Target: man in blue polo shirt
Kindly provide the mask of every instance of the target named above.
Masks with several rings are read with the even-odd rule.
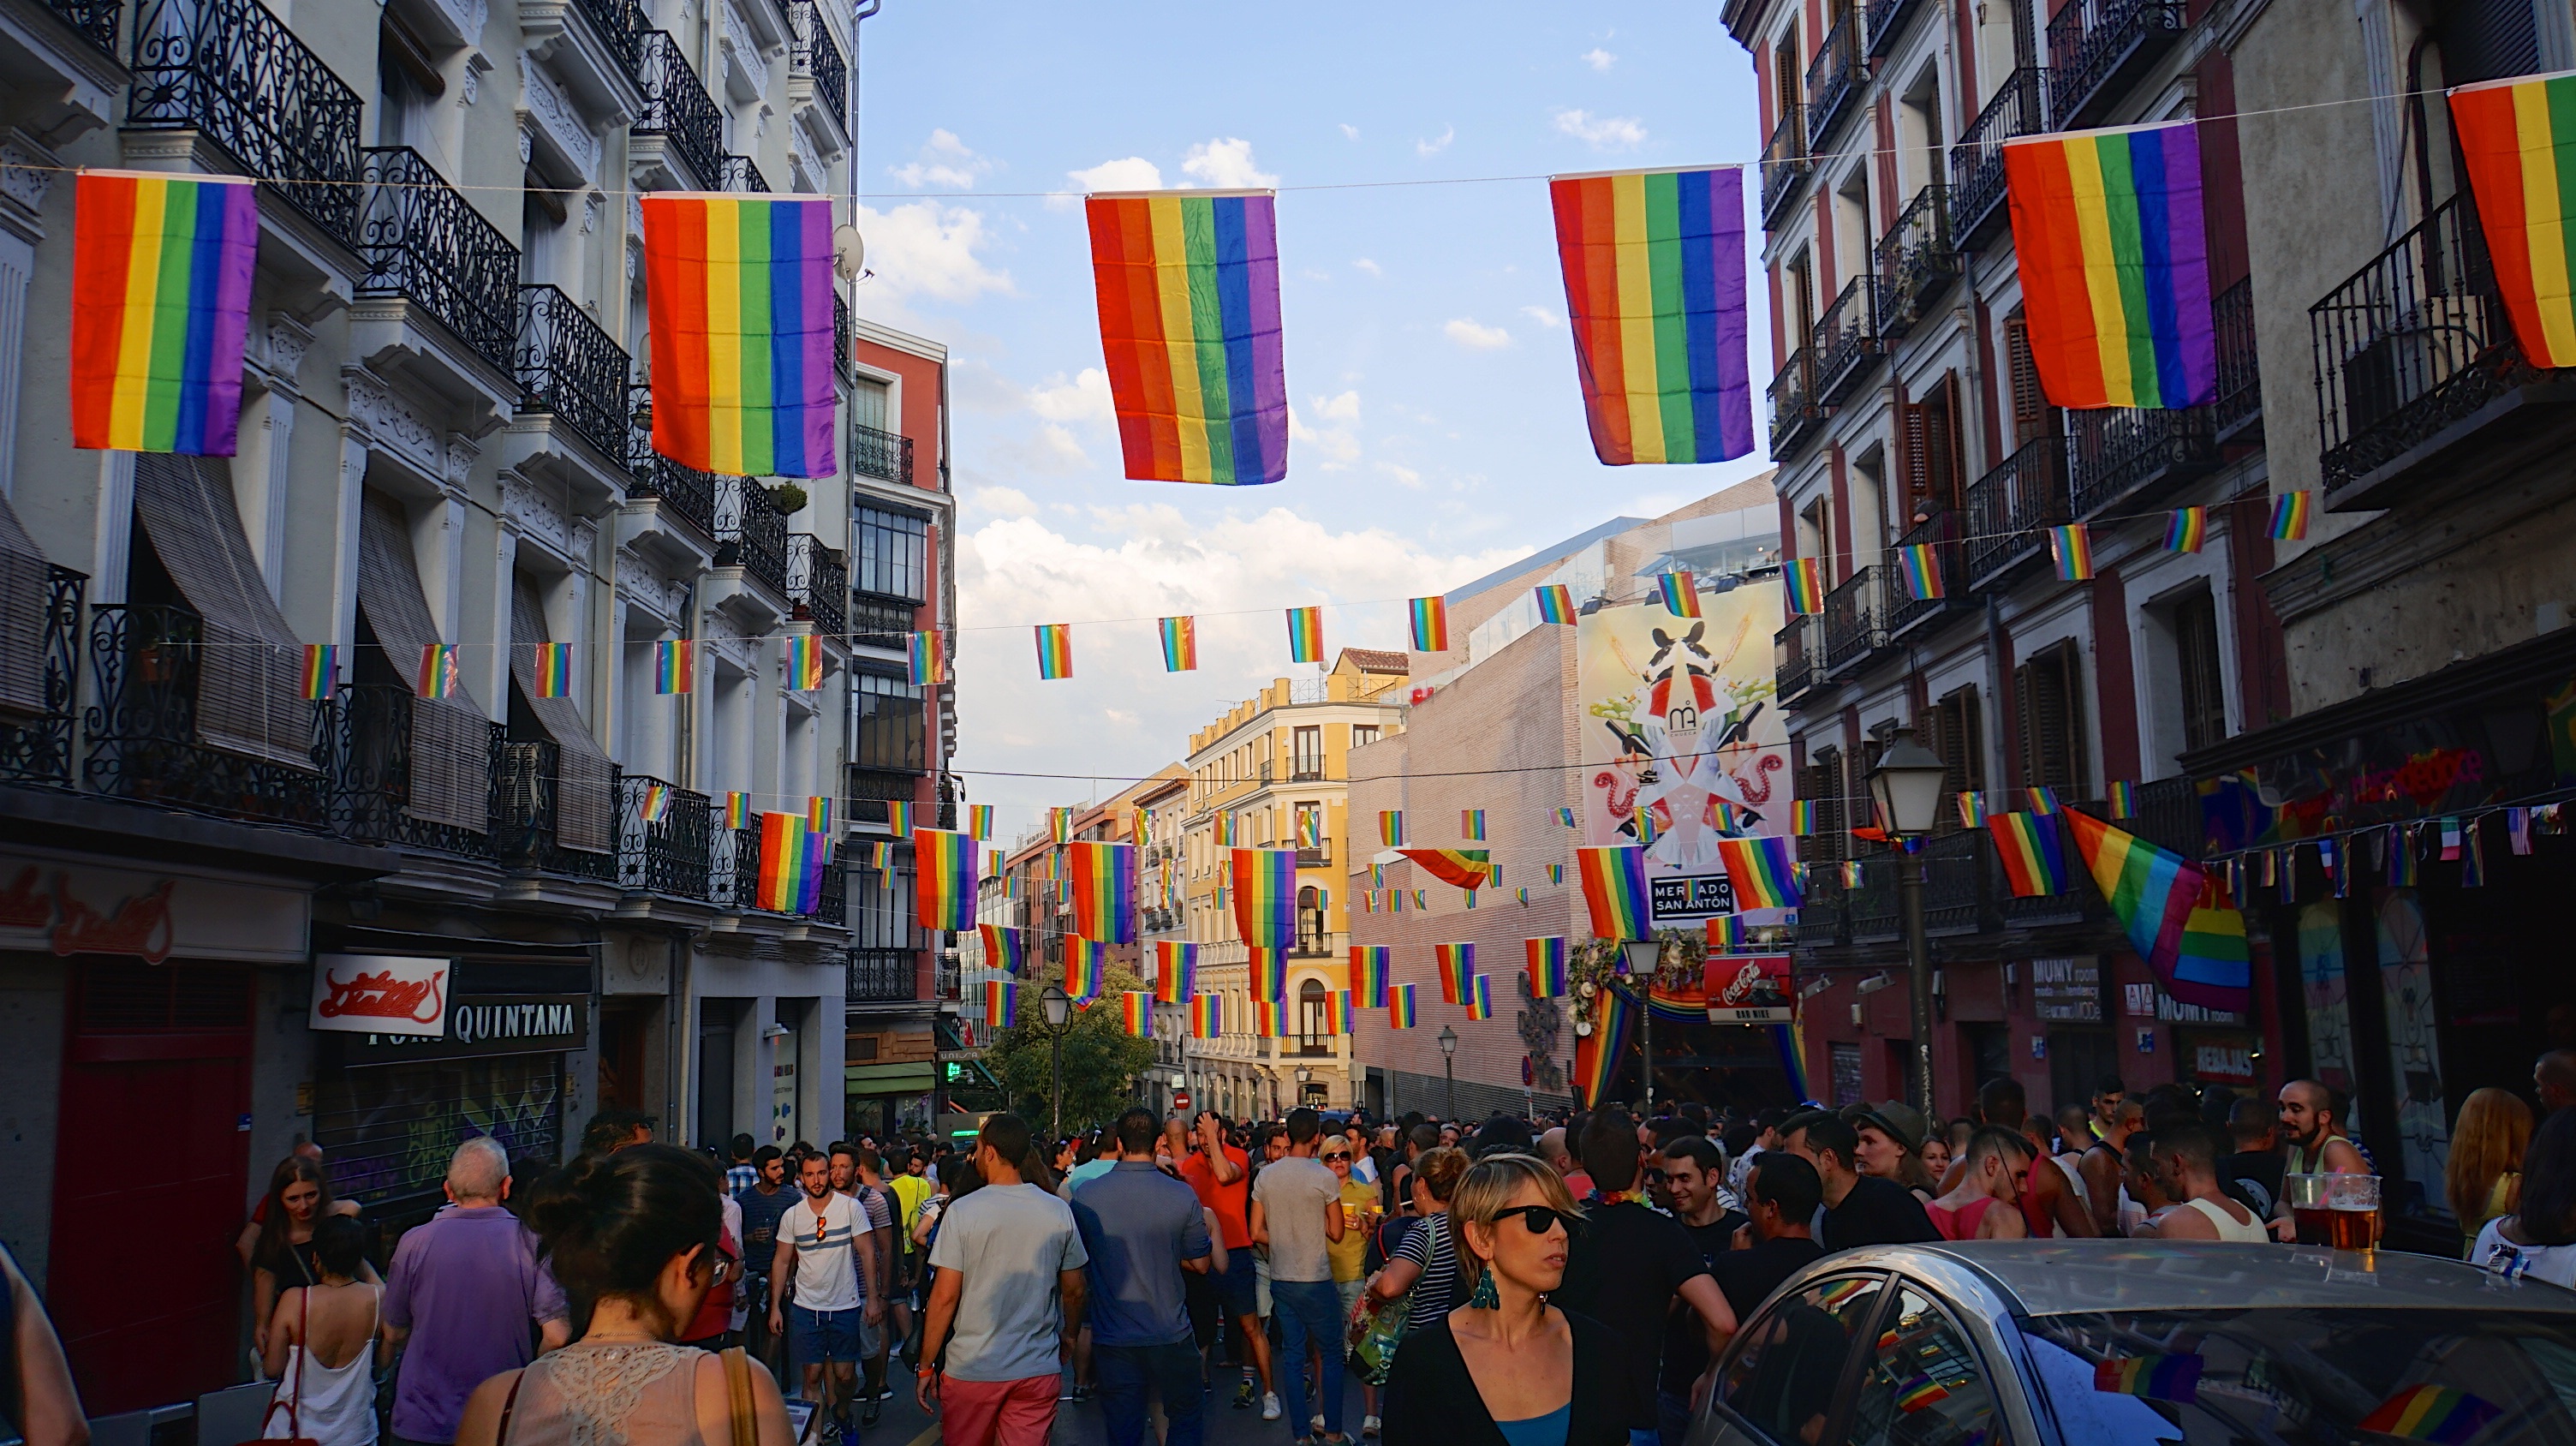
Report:
[[[1107,1172],[1074,1186],[1070,1202],[1088,1259],[1094,1371],[1112,1446],[1137,1446],[1147,1435],[1147,1395],[1159,1388],[1167,1423],[1164,1446],[1199,1446],[1202,1436],[1202,1398],[1198,1359],[1184,1302],[1183,1270],[1206,1273],[1212,1246],[1197,1193],[1155,1168],[1158,1119],[1145,1109],[1130,1109],[1115,1125],[1116,1164]]]

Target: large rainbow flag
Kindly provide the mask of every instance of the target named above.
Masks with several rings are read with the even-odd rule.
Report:
[[[2576,273],[2576,71],[2462,86],[2449,92],[2450,110],[2496,282],[2517,339],[2533,364],[2554,369],[2576,365],[2576,296],[2571,296],[2571,273]]]
[[[1135,942],[1134,898],[1137,884],[1138,850],[1133,844],[1075,841],[1069,845],[1074,914],[1072,929],[1085,937],[1107,943],[1125,944]]]
[[[2057,826],[2049,820],[2065,815],[2015,811],[1989,817],[1987,823],[2002,867],[2015,897],[2051,896],[2066,893],[2069,881]]]
[[[1735,906],[1739,910],[1800,907],[1803,895],[1795,873],[1788,838],[1777,835],[1758,836],[1720,840],[1717,848],[1731,880]]]
[[[2122,407],[2176,409],[2208,404],[2216,393],[2216,354],[2204,233],[2200,160],[2194,121],[2045,135],[2009,141],[2002,147],[2016,255],[2019,259],[2030,348],[2048,402],[2070,408]]]
[[[1286,998],[1288,973],[1286,950],[1261,945],[1247,945],[1247,987],[1254,1000],[1280,1001]]]
[[[966,832],[916,828],[911,835],[915,852],[918,918],[925,929],[964,931],[976,928],[975,911],[978,880],[977,842]]]
[[[1475,945],[1472,941],[1434,944],[1436,972],[1443,1002],[1455,1005],[1467,1002],[1475,974]]]
[[[813,852],[807,847],[808,821],[803,814],[787,812],[764,812],[760,818],[760,853],[755,908],[780,913],[802,912],[809,879],[819,886]]]
[[[1197,944],[1188,942],[1165,940],[1156,942],[1155,994],[1161,1003],[1186,1004],[1194,994]]]
[[[1360,1004],[1373,1008],[1384,1007],[1391,982],[1391,947],[1386,945],[1356,945],[1350,945],[1348,977],[1352,996]]]
[[[2088,869],[2134,948],[2145,958],[2167,993],[2181,1002],[2219,1010],[2245,1011],[2251,1008],[2251,963],[2243,917],[2201,867],[2077,810],[2061,814]]]
[[[1026,954],[1025,932],[1021,929],[986,923],[978,926],[984,947],[986,967],[1003,969],[1014,975],[1025,974]]]
[[[1550,999],[1568,994],[1568,958],[1567,941],[1562,936],[1525,939],[1529,996],[1534,999]]]
[[[70,401],[73,442],[77,447],[230,456],[237,450],[242,364],[259,231],[256,185],[248,179],[121,171],[82,171],[77,178],[71,307]]]
[[[1233,907],[1240,937],[1246,943],[1285,951],[1295,945],[1296,854],[1293,849],[1235,848],[1230,855]]]
[[[1063,960],[1063,991],[1076,1003],[1086,1005],[1101,995],[1103,975],[1110,955],[1102,943],[1077,935],[1066,935],[1062,940]]]
[[[1643,850],[1632,846],[1578,847],[1577,852],[1579,873],[1595,936],[1610,941],[1652,938],[1652,922],[1643,867]]]
[[[1605,464],[1714,462],[1747,454],[1754,447],[1747,352],[1746,274],[1742,168],[1729,167],[1567,176],[1550,180],[1558,247],[1590,432],[1598,459]]]
[[[1128,478],[1237,486],[1277,482],[1285,476],[1288,438],[1273,197],[1266,191],[1096,194],[1086,198],[1102,341]]]
[[[696,470],[748,476],[824,477],[834,473],[833,224],[829,199],[716,193],[659,192],[640,198],[651,354],[654,450]]]
[[[1603,988],[1596,997],[1594,1028],[1591,1033],[1577,1038],[1573,1073],[1577,1104],[1590,1109],[1606,1100],[1630,1041],[1640,1004],[1623,989]]]

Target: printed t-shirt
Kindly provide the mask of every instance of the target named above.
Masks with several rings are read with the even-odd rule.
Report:
[[[833,1193],[819,1204],[802,1198],[782,1216],[779,1228],[796,1248],[793,1304],[818,1312],[854,1309],[862,1303],[861,1283],[853,1249],[871,1229],[860,1207],[850,1197]]]

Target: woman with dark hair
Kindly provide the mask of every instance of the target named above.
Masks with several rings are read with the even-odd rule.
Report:
[[[313,1285],[289,1287],[279,1297],[263,1354],[263,1371],[278,1380],[262,1433],[265,1438],[294,1438],[327,1446],[367,1446],[378,1438],[372,1367],[379,1332],[381,1288],[357,1277],[365,1262],[366,1230],[353,1217],[331,1214],[313,1223],[309,1242],[318,1279]]]
[[[2470,1262],[2501,1275],[2526,1277],[2576,1289],[2576,1109],[2562,1109],[2551,1114],[2533,1135],[2523,1161],[2518,1212],[2488,1221],[2467,1254]]]
[[[793,1433],[774,1380],[737,1349],[715,1354],[671,1343],[698,1311],[710,1286],[722,1223],[715,1166],[679,1147],[645,1143],[608,1155],[579,1157],[537,1191],[523,1217],[539,1236],[542,1254],[570,1299],[577,1340],[523,1368],[485,1380],[466,1404],[456,1446],[566,1446],[570,1442],[614,1441],[633,1446],[792,1446]]]
[[[255,1353],[265,1358],[274,1308],[281,1286],[308,1287],[322,1283],[313,1243],[316,1222],[332,1216],[357,1217],[360,1209],[356,1201],[335,1198],[320,1161],[297,1153],[279,1162],[254,1224],[244,1232],[250,1241],[247,1260],[252,1270]],[[372,1265],[361,1259],[358,1279],[379,1288],[382,1283]]]

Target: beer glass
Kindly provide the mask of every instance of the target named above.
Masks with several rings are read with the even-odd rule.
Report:
[[[2300,1245],[2331,1246],[2328,1198],[2328,1182],[2335,1177],[2319,1173],[2289,1174],[2284,1177],[2283,1197],[2290,1205],[2296,1230],[2295,1239]]]

